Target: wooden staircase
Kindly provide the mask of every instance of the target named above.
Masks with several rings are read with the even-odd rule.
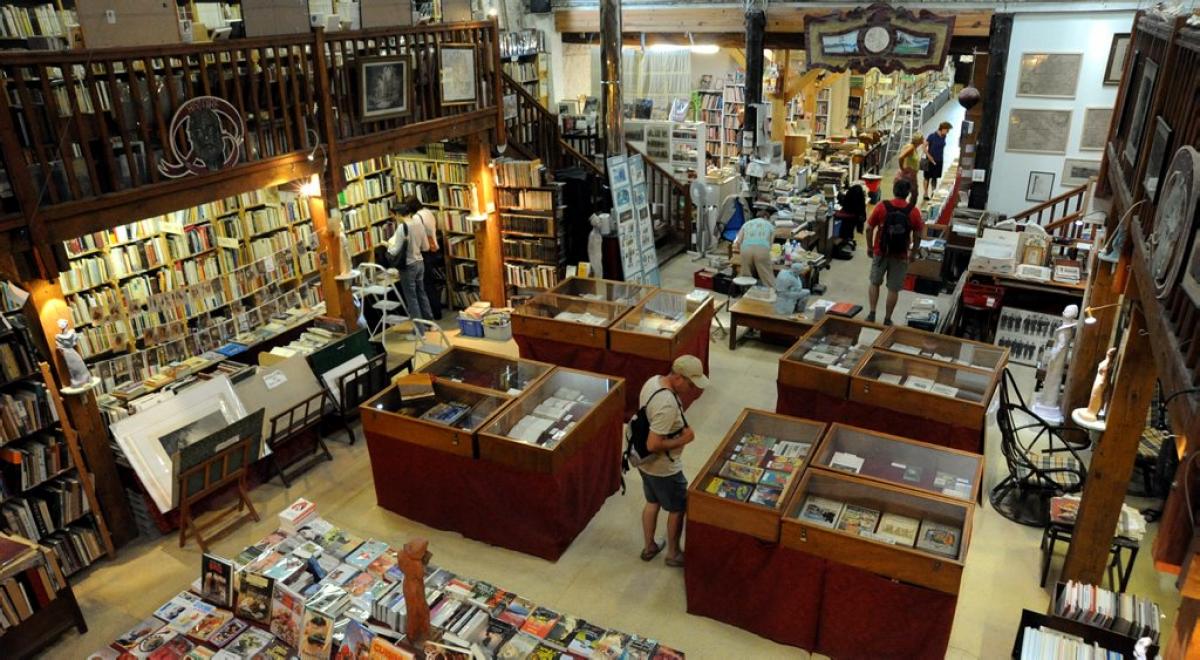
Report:
[[[575,148],[563,138],[558,116],[548,110],[518,82],[506,74],[502,74],[505,95],[514,95],[517,101],[517,116],[505,119],[509,149],[522,158],[539,159],[552,171],[569,167],[580,167],[601,180],[606,180],[605,170],[600,160],[602,152],[586,154]],[[655,242],[660,263],[685,250],[690,241],[694,211],[687,183],[683,183],[653,160],[643,155],[646,167],[648,201],[656,220]],[[641,153],[627,142],[626,149],[630,156]]]
[[[1090,201],[1094,191],[1095,179],[1087,183],[1017,214],[1009,218],[1021,224],[1035,224],[1041,226],[1053,237],[1063,239],[1080,239],[1085,228],[1081,221],[1090,208]]]

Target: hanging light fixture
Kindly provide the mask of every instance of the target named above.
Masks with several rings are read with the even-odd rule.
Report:
[[[1099,320],[1094,316],[1094,312],[1105,309],[1120,306],[1122,303],[1115,303],[1096,307],[1087,307],[1085,310],[1085,316],[1084,323],[1087,325],[1095,325]]]

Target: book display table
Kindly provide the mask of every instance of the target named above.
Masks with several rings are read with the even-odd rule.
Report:
[[[562,296],[545,292],[517,308],[511,314],[513,338],[518,345],[521,357],[598,373],[602,368],[608,347],[609,328],[633,306],[629,304]]]
[[[820,424],[747,410],[693,484],[690,498],[697,504],[687,520],[688,556],[685,571],[688,611],[729,623],[774,640],[840,658],[943,658],[948,645],[963,567],[970,542],[971,522],[981,477],[981,456],[834,423],[820,438]],[[800,471],[784,487],[785,504],[767,506],[741,501],[739,491],[729,486],[710,494],[706,485],[717,479],[755,493],[771,463],[782,466],[777,456],[793,450],[787,443],[804,441],[771,435],[785,428],[811,439],[811,450],[795,464]],[[750,465],[755,456],[769,466]],[[768,535],[773,521],[776,542]],[[713,510],[726,512],[722,517],[710,515]],[[711,506],[706,498],[725,501]]]
[[[759,330],[765,339],[781,338],[790,343],[795,341],[813,328],[814,323],[811,319],[796,315],[784,316],[776,313],[772,303],[742,296],[730,307],[729,350],[735,350],[738,342],[737,329],[741,327]]]
[[[850,420],[853,408],[848,398],[850,375],[866,356],[866,352],[884,332],[885,326],[828,316],[801,337],[780,359],[777,382],[777,413],[830,422]]]
[[[560,556],[619,485],[624,382],[620,379],[554,367],[511,398],[497,391],[471,388],[482,408],[469,425],[455,428],[412,417],[411,409],[394,385],[361,409],[379,505],[402,516],[442,529],[457,531],[470,538],[552,560]],[[439,377],[434,380],[435,393],[447,391],[457,395],[469,385],[452,385]],[[510,362],[511,373],[530,369],[521,362],[488,355],[486,359]]]

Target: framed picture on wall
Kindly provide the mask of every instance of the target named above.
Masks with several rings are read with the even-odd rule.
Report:
[[[1167,164],[1172,134],[1172,130],[1161,115],[1156,117],[1154,135],[1143,181],[1143,187],[1146,193],[1146,197],[1154,204],[1158,204],[1158,193],[1161,187],[1163,172]]]
[[[477,48],[471,43],[445,43],[438,45],[438,56],[440,100],[443,105],[463,105],[474,104],[478,102],[476,70]]]
[[[364,121],[374,121],[410,114],[410,91],[411,87],[410,64],[406,56],[400,57],[382,57],[361,59],[358,63],[359,90],[361,101],[361,116]]]
[[[1055,175],[1053,172],[1035,171],[1031,171],[1027,182],[1026,201],[1037,202],[1045,202],[1050,199],[1054,184]]]
[[[1006,146],[1006,151],[1057,154],[1066,154],[1070,130],[1072,110],[1022,109],[1011,109],[1009,116],[1009,122]]]
[[[1091,177],[1098,177],[1102,161],[1096,160],[1075,159],[1069,158],[1065,160],[1063,174],[1061,181],[1061,185],[1065,187],[1074,187],[1086,184]]]
[[[1017,96],[1026,96],[1064,98],[1075,98],[1083,54],[1079,53],[1024,53],[1021,57],[1017,88]]]
[[[1085,110],[1079,149],[1086,151],[1102,151],[1106,142],[1113,113],[1113,108],[1093,107]]]
[[[1131,39],[1131,33],[1118,33],[1113,35],[1103,80],[1103,85],[1119,85],[1124,69],[1124,65],[1129,48]]]
[[[1132,168],[1137,164],[1137,156],[1141,146],[1150,105],[1152,101],[1154,88],[1157,76],[1158,64],[1151,59],[1145,58],[1142,64],[1140,74],[1137,79],[1131,118],[1126,135],[1126,142],[1122,154],[1122,160]]]

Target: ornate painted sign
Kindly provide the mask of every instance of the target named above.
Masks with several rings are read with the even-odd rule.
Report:
[[[877,2],[869,6],[805,19],[805,29],[808,66],[840,71],[846,69],[861,71],[877,68],[886,73],[898,70],[917,72],[940,69],[944,65],[955,20],[953,16],[936,14],[924,9],[914,12],[902,7],[893,7],[886,3]]]
[[[244,122],[239,111],[226,100],[211,96],[201,96],[189,100],[179,107],[172,120],[169,131],[169,150],[174,162],[159,161],[159,171],[167,177],[176,178],[216,171],[233,166],[241,159],[245,130]]]

